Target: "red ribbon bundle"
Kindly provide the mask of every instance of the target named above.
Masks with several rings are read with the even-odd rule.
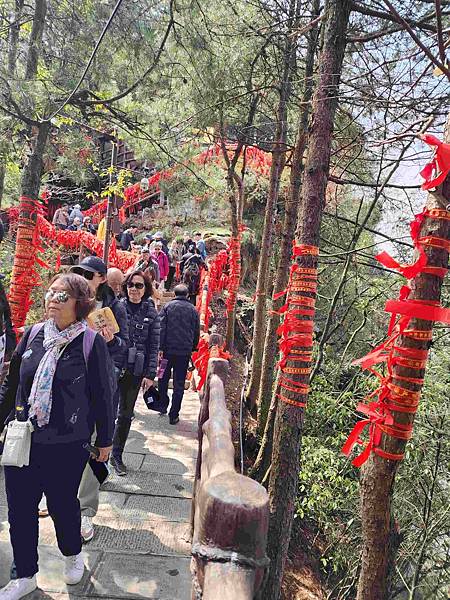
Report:
[[[38,200],[22,196],[18,210],[18,224],[16,246],[9,297],[14,328],[18,332],[24,326],[27,314],[32,304],[30,296],[33,288],[40,283],[40,278],[36,268],[36,263],[47,266],[38,254],[43,251],[39,241],[39,235],[36,223],[40,217],[41,207]]]
[[[222,348],[224,347],[216,347],[210,348],[208,342],[207,336],[205,336],[200,339],[198,346],[198,350],[192,354],[192,359],[200,378],[197,388],[198,390],[202,389],[206,381],[208,368],[208,363],[213,353],[215,358],[221,358],[229,360],[232,356]]]
[[[228,297],[226,303],[227,312],[228,314],[232,313],[235,307],[237,299],[237,295],[240,282],[241,268],[241,246],[242,234],[246,227],[240,224],[237,237],[232,237],[229,243],[228,249],[229,261],[229,274],[227,283],[228,287]]]
[[[442,142],[434,136],[429,134],[425,134],[420,136],[422,140],[429,145],[435,147],[435,153],[432,160],[426,164],[420,174],[425,180],[425,182],[422,186],[422,189],[427,190],[438,187],[443,182],[450,171],[450,145]]]
[[[318,256],[318,247],[301,244],[297,246],[294,242],[291,268],[288,286],[284,291],[274,296],[275,300],[287,294],[286,304],[278,312],[285,315],[283,322],[278,329],[281,358],[278,364],[281,374],[279,380],[281,393],[277,394],[281,401],[299,407],[305,407],[306,403],[293,400],[284,394],[283,389],[298,395],[308,395],[309,385],[305,383],[296,381],[288,376],[293,375],[309,376],[311,369],[313,339],[314,315],[315,298],[304,294],[315,294],[317,290],[317,268],[301,268],[296,261],[298,256],[309,255]],[[305,363],[302,367],[287,367],[288,363]]]
[[[203,293],[199,294],[197,302],[197,309],[200,315],[201,326],[204,330],[208,329],[209,320],[211,315],[210,303],[214,295],[223,289],[225,283],[224,278],[224,273],[228,260],[227,250],[222,250],[212,259],[208,263],[208,271],[202,270],[200,284],[200,290],[206,291],[206,295]]]
[[[403,460],[404,454],[394,454],[384,451],[380,446],[383,434],[400,439],[407,440],[411,438],[413,426],[396,422],[392,411],[414,414],[417,410],[421,392],[404,388],[402,382],[418,385],[423,385],[423,372],[427,362],[428,350],[398,346],[396,342],[400,336],[422,341],[431,341],[433,331],[408,329],[411,319],[417,319],[450,323],[450,309],[442,308],[439,303],[422,300],[409,300],[410,287],[404,285],[400,291],[399,299],[386,301],[385,311],[392,314],[388,330],[388,339],[363,358],[354,362],[378,377],[380,381],[379,387],[368,396],[369,404],[359,403],[356,409],[367,417],[355,425],[342,449],[343,453],[348,456],[357,444],[365,446],[363,452],[353,460],[352,464],[358,467],[365,463],[372,452],[388,460]],[[412,240],[419,253],[419,259],[412,265],[400,265],[385,253],[377,258],[383,264],[396,269],[407,278],[413,278],[422,272],[439,277],[444,277],[448,269],[437,267],[428,267],[424,246],[428,245],[448,249],[448,240],[434,237],[420,238],[420,229],[425,218],[450,220],[450,212],[438,209],[426,210],[416,216],[410,227]],[[416,377],[401,376],[393,370],[396,365],[419,371]],[[386,376],[375,370],[373,366],[382,363],[386,364]],[[366,443],[359,437],[367,426],[369,430],[369,437]]]

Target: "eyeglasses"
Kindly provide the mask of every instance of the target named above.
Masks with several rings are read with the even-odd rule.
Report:
[[[45,295],[45,301],[47,302],[51,300],[53,300],[58,303],[65,303],[69,300],[70,296],[68,292],[66,291],[62,291],[48,290],[46,294]]]
[[[144,283],[140,282],[133,282],[129,281],[128,283],[127,281],[127,288],[132,289],[130,288],[135,288],[139,290],[140,290],[144,289],[145,285]]]
[[[91,280],[93,279],[95,274],[94,272],[82,269],[80,269],[75,272],[78,274],[85,278],[85,279],[90,281]]]

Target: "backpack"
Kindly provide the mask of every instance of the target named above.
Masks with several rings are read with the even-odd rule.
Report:
[[[198,293],[199,286],[200,282],[200,268],[198,262],[191,259],[187,261],[183,271],[183,283],[187,284],[190,296]]]

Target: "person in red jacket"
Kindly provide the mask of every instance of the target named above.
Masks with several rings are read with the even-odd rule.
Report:
[[[157,242],[155,245],[154,250],[152,257],[158,264],[159,268],[160,282],[162,284],[166,281],[169,273],[169,261],[167,255],[163,251],[161,242]]]

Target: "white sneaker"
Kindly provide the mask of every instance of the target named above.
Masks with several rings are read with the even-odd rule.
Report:
[[[12,580],[4,587],[0,591],[0,600],[18,600],[26,596],[32,592],[37,588],[36,575],[32,576],[34,577],[28,578],[21,578]]]
[[[94,535],[94,529],[92,519],[90,516],[81,516],[81,535],[83,539],[84,543],[86,543],[93,539]]]
[[[77,555],[66,557],[65,556],[64,576],[64,580],[66,584],[70,585],[74,585],[80,582],[83,577],[84,573],[84,563],[83,558],[81,552]]]
[[[47,500],[45,495],[44,494],[39,504],[38,513],[39,511],[39,517],[42,518],[49,516],[49,513],[47,505]]]

